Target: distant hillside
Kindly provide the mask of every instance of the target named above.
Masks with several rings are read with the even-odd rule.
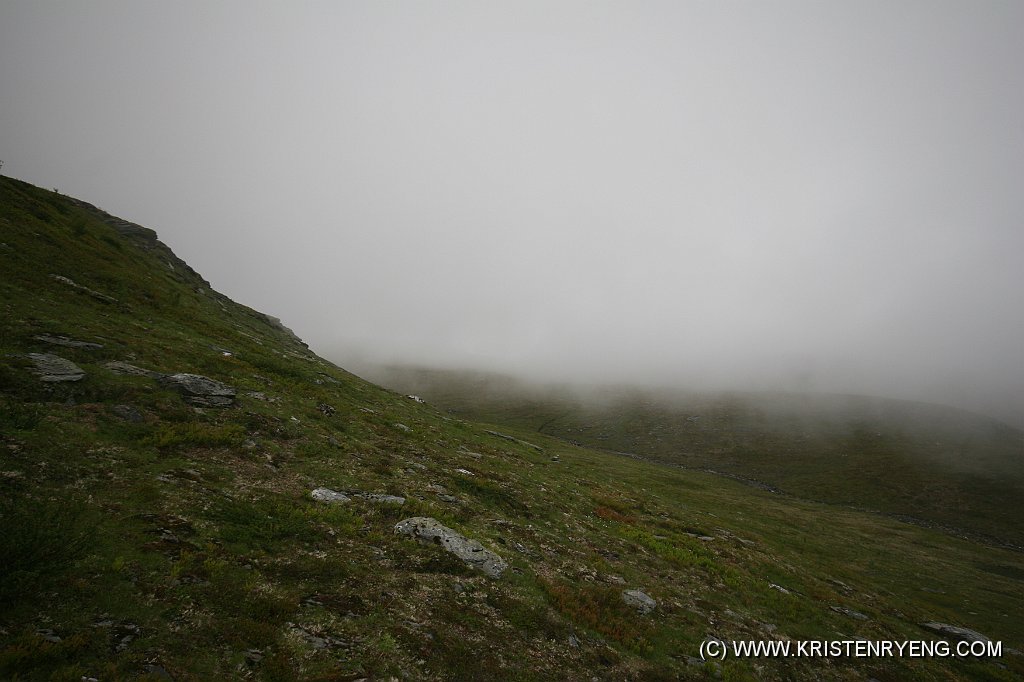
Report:
[[[802,498],[871,509],[987,536],[996,541],[1024,547],[1024,439],[1024,432],[989,418],[945,406],[861,396],[754,393],[703,394],[611,387],[584,393],[564,386],[532,386],[509,377],[393,366],[366,373],[398,391],[415,392],[459,416],[528,429],[592,447],[637,455],[654,461],[719,472],[777,489]]]
[[[0,182],[0,680],[428,680],[790,680],[1019,679],[1023,674],[1024,622],[1024,555],[868,513],[775,495],[719,476],[634,460],[545,435],[563,428],[617,449],[634,430],[628,423],[590,421],[522,427],[472,423],[366,382],[317,356],[275,319],[218,294],[150,231],[82,202],[8,178]],[[740,640],[936,640],[968,636],[955,625],[1005,643],[999,658],[700,658],[701,643]],[[490,417],[513,420],[522,403],[510,400]],[[703,411],[700,419],[714,425],[717,413]]]

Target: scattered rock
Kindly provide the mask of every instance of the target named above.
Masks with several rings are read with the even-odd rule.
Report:
[[[775,583],[769,582],[769,587],[780,592],[784,594],[791,594],[790,590]]]
[[[640,614],[646,615],[654,611],[657,606],[657,602],[647,594],[639,590],[627,590],[622,593],[622,598],[625,603],[631,607],[635,608]]]
[[[352,500],[351,498],[343,493],[338,492],[330,489],[321,487],[316,489],[311,492],[311,496],[316,500],[324,502],[335,503],[346,503]]]
[[[411,432],[412,430],[410,427],[404,424],[400,423],[395,423],[393,426],[398,429],[405,432]]]
[[[336,413],[336,409],[332,406],[328,404],[322,402],[317,404],[317,408],[320,412],[326,416],[331,416]]]
[[[831,606],[830,609],[836,612],[858,620],[868,620],[868,616],[855,610],[840,606]]]
[[[236,392],[234,388],[223,383],[201,375],[185,373],[162,376],[159,381],[165,386],[176,390],[182,394],[186,402],[200,407],[227,407],[234,403]]]
[[[142,413],[134,407],[127,405],[115,405],[110,409],[113,414],[121,419],[134,423],[140,423],[144,420]]]
[[[507,562],[495,553],[485,548],[477,540],[472,540],[445,526],[435,519],[426,517],[412,517],[396,524],[395,533],[408,536],[426,544],[439,544],[447,551],[453,554],[470,566],[481,571],[492,578],[498,578],[508,566]]]
[[[448,494],[438,494],[438,498],[442,501],[449,503],[458,503],[458,498],[452,495]]]
[[[104,348],[102,344],[71,339],[63,336],[53,336],[44,334],[42,335],[36,335],[34,339],[53,345],[57,345],[67,347],[87,349],[91,350]]]
[[[423,399],[418,396],[414,395],[407,395],[406,397],[418,403],[423,404],[426,402]]]
[[[627,583],[623,577],[616,575],[606,575],[602,577],[605,581],[612,584],[620,585],[624,585]]]
[[[257,649],[249,649],[244,654],[246,661],[251,664],[256,664],[262,661],[263,657],[263,653]]]
[[[84,378],[85,372],[72,362],[53,354],[31,353],[27,355],[35,365],[35,371],[39,376],[41,381],[50,383],[59,382],[75,382]]]
[[[969,642],[991,642],[989,638],[976,631],[965,628],[943,623],[935,622],[919,623],[922,628],[957,640]]]
[[[104,367],[116,374],[134,376],[145,376],[156,379],[163,377],[164,375],[160,373],[143,369],[122,361],[114,361],[105,363]]]

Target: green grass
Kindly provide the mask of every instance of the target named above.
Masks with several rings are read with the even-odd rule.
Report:
[[[367,383],[325,361],[252,310],[221,297],[153,238],[124,236],[97,210],[20,182],[0,177],[0,389],[0,517],[3,521],[0,626],[0,678],[30,680],[143,679],[149,665],[159,665],[176,679],[351,680],[363,677],[419,680],[698,679],[712,671],[688,664],[704,637],[920,639],[919,621],[938,620],[974,628],[1019,649],[1024,641],[1024,561],[1021,554],[849,508],[769,494],[723,477],[628,459],[545,435],[571,422],[552,421],[540,435],[514,405],[506,405],[504,432],[541,446],[543,451],[486,434],[491,427],[465,421]],[[723,679],[1013,679],[1024,673],[1020,658],[1008,654],[1000,663],[944,660],[728,660],[719,667]],[[512,566],[500,580],[490,580],[439,549],[394,535],[394,524],[407,516],[432,516],[501,554]],[[113,359],[161,372],[197,372],[230,384],[240,391],[236,407],[196,410],[149,378],[114,375],[103,366]],[[76,385],[41,385],[23,356],[51,351],[78,363],[88,375]],[[403,495],[408,502],[400,509],[357,500],[345,505],[321,504],[308,495],[317,486]],[[659,601],[655,613],[641,617],[620,599],[623,589],[641,589]],[[101,350],[54,348],[33,338],[43,332],[103,343]],[[118,300],[112,304],[49,278],[51,272]],[[131,405],[144,417],[140,424],[118,418],[115,405]],[[870,616],[856,621],[829,608],[838,604]],[[862,446],[868,433],[850,432],[842,447]],[[879,462],[891,454],[896,435],[877,448]],[[623,439],[630,430],[611,421],[603,428]],[[443,486],[457,501],[442,500],[432,486]],[[530,419],[553,416],[537,409]]]
[[[571,442],[693,469],[707,469],[774,487],[800,498],[879,511],[982,536],[995,543],[1024,546],[1024,508],[1016,502],[1024,496],[1024,432],[999,422],[949,407],[858,396],[771,394],[702,394],[614,388],[584,394],[556,387],[526,386],[507,378],[463,372],[394,368],[367,372],[401,391],[415,392],[460,416],[552,435]]]

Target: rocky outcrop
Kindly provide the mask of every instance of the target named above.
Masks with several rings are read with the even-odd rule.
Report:
[[[72,362],[59,356],[51,354],[30,353],[28,356],[35,366],[35,371],[41,381],[49,383],[66,382],[76,382],[85,377],[85,372]]]
[[[235,403],[236,389],[228,385],[201,375],[182,373],[170,375],[166,375],[159,378],[160,383],[166,387],[176,390],[183,395],[185,401],[193,405],[204,407],[228,407]]]
[[[435,519],[427,517],[412,517],[396,524],[395,533],[407,536],[426,544],[438,544],[473,568],[481,571],[492,578],[499,578],[508,567],[508,563],[495,553],[483,547],[478,541],[469,539],[450,528],[443,525]]]

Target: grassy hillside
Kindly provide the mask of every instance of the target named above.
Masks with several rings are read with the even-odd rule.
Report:
[[[93,679],[432,680],[880,679],[1017,679],[1024,671],[1018,653],[995,659],[865,658],[735,659],[705,665],[695,658],[704,639],[933,639],[919,624],[936,620],[974,629],[1019,650],[1024,642],[1024,556],[870,514],[772,495],[720,477],[642,462],[580,447],[532,431],[469,423],[361,380],[316,356],[272,319],[222,297],[147,231],[75,200],[0,177],[0,558],[0,679],[71,680]],[[420,544],[393,532],[399,520],[431,516],[499,555],[510,567],[494,580],[434,545]],[[198,407],[157,377],[179,373],[200,374],[235,388],[238,399],[228,407]],[[85,372],[79,381],[43,382],[35,367],[42,353],[60,356]],[[632,588],[657,600],[654,611],[643,615],[621,597]],[[350,493],[348,504],[321,503],[310,495],[319,486]],[[400,507],[358,493],[402,495]]]
[[[564,388],[530,386],[505,377],[476,373],[403,368],[379,368],[369,373],[389,386],[419,393],[459,416],[512,425],[586,445],[689,468],[711,470],[773,488],[801,498],[875,510],[978,536],[992,543],[1024,546],[1024,439],[1024,432],[992,419],[953,408],[922,403],[857,396],[752,393],[706,394],[613,388],[583,394]]]

